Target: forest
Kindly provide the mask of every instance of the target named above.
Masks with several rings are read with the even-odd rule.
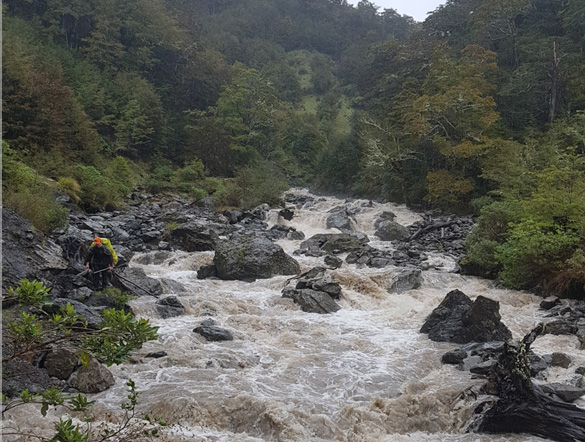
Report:
[[[448,0],[421,23],[365,0],[353,7],[344,0],[3,0],[2,188],[4,205],[30,220],[40,231],[49,233],[66,225],[68,209],[62,203],[64,196],[80,210],[91,212],[116,209],[135,185],[152,193],[177,192],[196,201],[211,197],[219,208],[250,208],[262,203],[275,203],[288,186],[306,186],[323,192],[402,203],[416,209],[476,215],[477,226],[467,240],[467,255],[462,265],[479,275],[497,279],[508,287],[575,297],[585,296],[585,1],[579,0]]]

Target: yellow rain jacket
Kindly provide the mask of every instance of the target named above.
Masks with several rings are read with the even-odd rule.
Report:
[[[106,246],[109,250],[112,256],[113,260],[113,264],[116,265],[118,261],[118,258],[109,239],[107,238],[101,237],[101,240],[102,244]],[[92,242],[90,248],[94,246],[96,242]]]

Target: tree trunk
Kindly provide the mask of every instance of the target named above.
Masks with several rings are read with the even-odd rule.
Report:
[[[528,357],[529,348],[532,343],[544,330],[544,324],[537,327],[519,343],[511,341],[507,343],[503,352],[488,377],[487,390],[499,397],[495,405],[485,413],[475,431],[487,433],[527,433],[557,441],[566,442],[585,441],[585,411],[571,404],[554,399],[548,396],[536,385],[532,383],[530,376],[530,363]]]

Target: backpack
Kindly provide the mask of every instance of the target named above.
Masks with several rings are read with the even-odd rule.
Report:
[[[118,261],[118,258],[109,239],[102,237],[101,236],[101,240],[102,244],[106,246],[110,252],[112,256],[113,260],[113,264],[116,265]],[[95,244],[93,241],[90,247],[90,248],[94,246]]]

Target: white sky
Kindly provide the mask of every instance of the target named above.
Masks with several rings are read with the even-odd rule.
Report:
[[[368,0],[375,5],[379,7],[379,13],[385,9],[395,9],[399,14],[411,16],[417,21],[422,22],[427,18],[427,12],[432,12],[439,5],[446,3],[446,0]],[[348,3],[355,5],[360,1],[358,0],[348,0]]]

